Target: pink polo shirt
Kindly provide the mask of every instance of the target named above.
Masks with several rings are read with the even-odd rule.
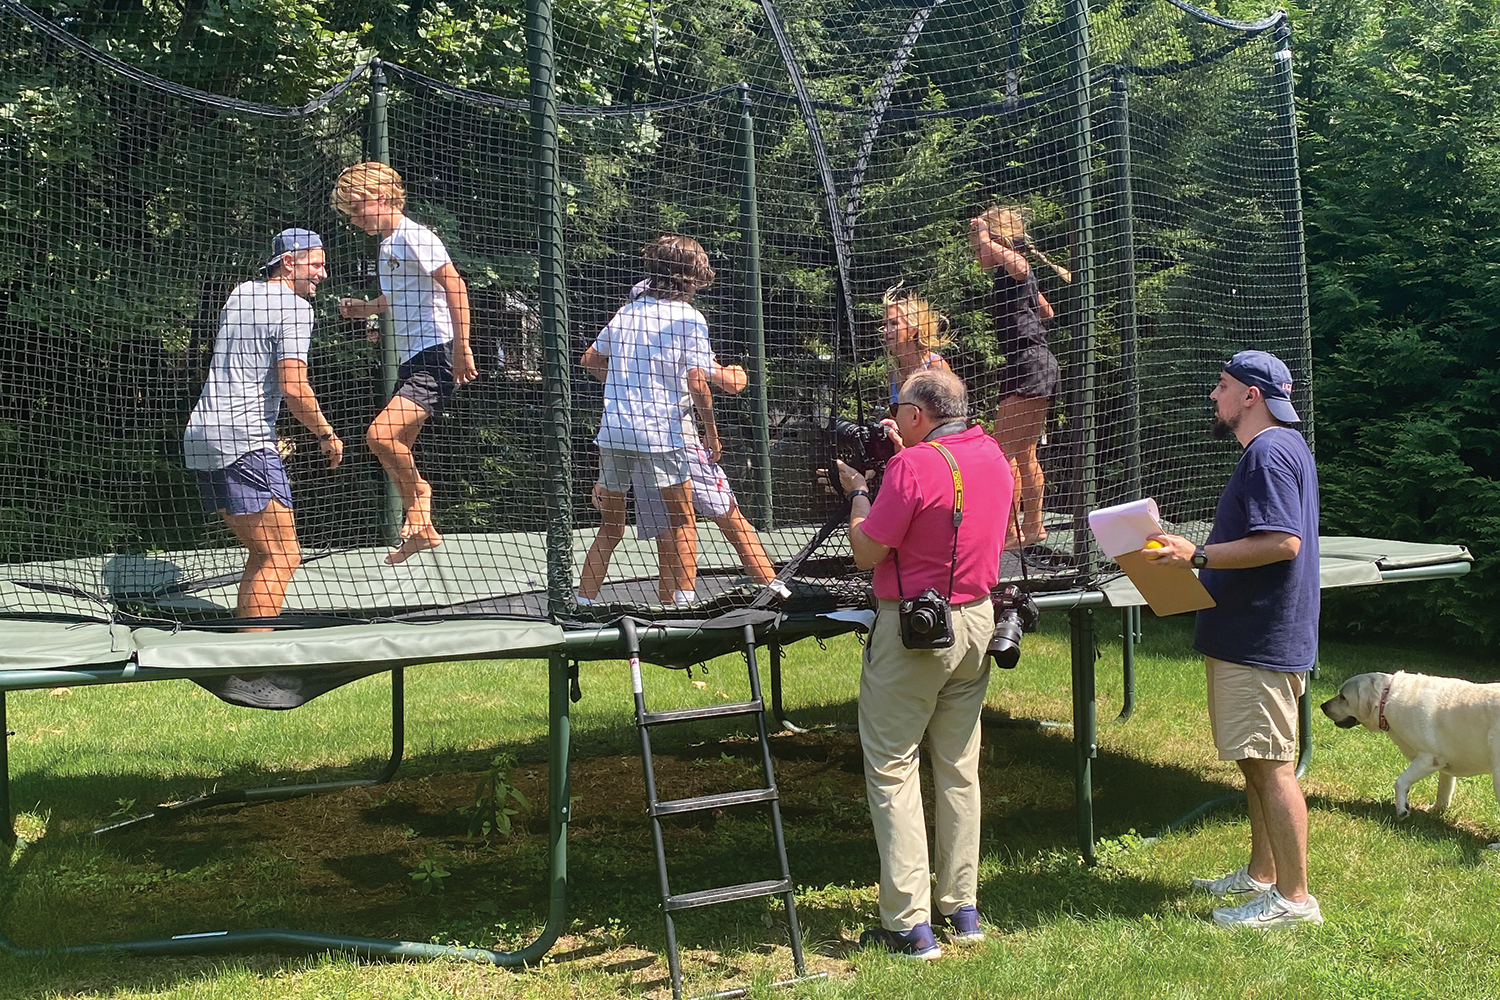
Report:
[[[900,594],[894,558],[888,555],[874,570],[874,588],[877,599],[912,597],[929,587],[948,597],[949,569],[954,547],[954,491],[951,469],[937,449],[926,443],[900,451],[888,464],[868,518],[861,525],[867,537],[900,552]],[[998,582],[1000,558],[1013,491],[1013,478],[1007,461],[995,440],[978,427],[937,439],[951,452],[959,466],[964,489],[964,516],[958,534],[951,600],[957,605],[987,596]]]

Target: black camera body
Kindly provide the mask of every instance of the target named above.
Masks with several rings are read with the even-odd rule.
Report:
[[[909,649],[936,649],[953,647],[955,640],[950,602],[933,588],[928,588],[915,597],[901,600],[898,607],[900,628],[903,645]]]
[[[896,453],[895,443],[888,437],[885,427],[879,421],[863,424],[838,416],[830,416],[827,431],[834,451],[838,458],[860,473],[881,470]]]
[[[1031,597],[1014,584],[1008,584],[993,596],[996,622],[986,655],[993,659],[995,666],[1002,669],[1013,669],[1019,661],[1021,640],[1024,632],[1034,631],[1040,623],[1040,609]]]

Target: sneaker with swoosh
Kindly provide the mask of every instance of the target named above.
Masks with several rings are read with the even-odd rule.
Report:
[[[1214,909],[1212,915],[1216,925],[1227,928],[1273,929],[1306,923],[1313,924],[1322,924],[1323,920],[1317,900],[1311,894],[1305,902],[1292,902],[1283,896],[1273,887],[1244,904],[1234,907]]]
[[[1191,887],[1217,897],[1232,896],[1245,897],[1259,895],[1272,888],[1275,883],[1264,883],[1250,876],[1247,864],[1229,873],[1215,878],[1193,878]]]

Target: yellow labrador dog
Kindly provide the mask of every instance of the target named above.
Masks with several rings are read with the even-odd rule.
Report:
[[[1408,815],[1408,790],[1412,784],[1436,772],[1440,775],[1433,813],[1440,813],[1450,805],[1457,778],[1490,773],[1500,802],[1500,683],[1478,684],[1460,679],[1399,672],[1358,674],[1344,682],[1337,696],[1323,703],[1321,709],[1337,726],[1348,729],[1360,724],[1372,731],[1386,732],[1411,763],[1395,781],[1395,802],[1398,818]],[[1500,842],[1488,846],[1500,850]]]

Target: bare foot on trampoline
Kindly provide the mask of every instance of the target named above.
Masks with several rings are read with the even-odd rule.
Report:
[[[403,522],[399,536],[404,540],[416,534],[432,530],[431,519],[431,511],[432,495],[430,487],[423,491],[420,487],[414,503],[404,511]]]
[[[404,538],[399,547],[389,553],[385,558],[386,565],[400,564],[419,552],[437,547],[442,543],[443,539],[440,533],[429,524],[426,528],[416,530]]]

